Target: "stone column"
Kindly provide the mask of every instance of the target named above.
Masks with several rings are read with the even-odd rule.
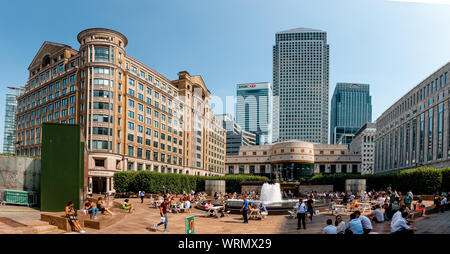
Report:
[[[111,183],[110,179],[112,178],[108,177],[106,179],[106,192],[110,191],[110,181]]]
[[[110,190],[113,192],[115,192],[114,185],[114,180],[112,176],[111,178],[111,186]]]
[[[92,182],[92,177],[88,177],[89,181],[88,179],[88,192],[91,193],[92,193],[92,189],[94,188],[92,188],[93,180]]]

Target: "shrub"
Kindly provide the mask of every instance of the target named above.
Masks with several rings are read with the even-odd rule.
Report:
[[[450,168],[444,168],[446,169],[442,169],[442,178],[441,191],[449,192],[450,190]]]
[[[114,176],[114,187],[117,192],[122,193],[130,191],[129,188],[134,176],[133,172],[122,172],[118,173],[115,173]]]
[[[329,175],[316,175],[309,179],[302,179],[303,184],[330,184],[334,185],[334,191],[345,191],[345,179],[366,179],[366,188],[369,190],[375,189],[376,190],[385,189],[390,186],[393,189],[403,192],[411,190],[415,193],[422,194],[431,194],[442,189],[443,190],[449,190],[450,173],[450,169],[437,169],[425,167],[420,168],[404,170],[397,172],[382,174],[369,175],[347,174],[341,173]]]
[[[148,193],[161,193],[165,190],[169,190],[173,192],[181,193],[183,190],[188,191],[192,190],[199,191],[205,191],[205,180],[226,180],[226,192],[241,192],[241,186],[243,181],[268,181],[267,177],[243,175],[211,176],[212,177],[204,176],[187,175],[177,174],[168,174],[150,171],[139,171],[137,172],[119,172],[114,174],[114,186],[117,192],[121,193],[128,192],[132,192],[136,193],[141,190],[143,190]]]

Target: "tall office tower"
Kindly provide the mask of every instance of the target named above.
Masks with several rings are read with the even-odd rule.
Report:
[[[220,120],[216,119],[210,108],[210,93],[200,76],[191,76],[185,71],[178,73],[178,80],[172,81],[133,57],[126,53],[127,39],[123,34],[113,30],[102,28],[91,28],[78,33],[79,50],[76,50],[67,45],[45,41],[29,66],[29,80],[25,88],[25,93],[18,97],[17,130],[16,154],[41,156],[41,131],[42,123],[49,122],[80,125],[89,151],[88,166],[89,191],[95,193],[114,190],[113,178],[114,172],[149,170],[157,172],[196,175],[223,175],[225,170],[225,133]]]
[[[256,83],[237,84],[237,91],[236,120],[243,130],[255,133],[256,135],[256,144],[259,145],[270,144],[272,141],[272,88],[270,82],[262,82]]]
[[[294,139],[308,142],[319,143],[328,143],[328,112],[329,90],[329,47],[326,32],[318,30],[305,28],[298,28],[276,33],[276,42],[273,48],[273,84],[274,104],[273,122],[274,126],[273,137],[273,141],[281,141]]]
[[[256,145],[256,134],[254,133],[243,130],[241,128],[234,120],[231,114],[224,114],[216,116],[223,122],[223,127],[226,131],[226,156],[233,155],[238,155],[241,146],[251,146]]]
[[[17,97],[21,94],[22,90],[21,88],[9,87],[10,89],[14,90],[14,93],[6,94],[5,107],[4,135],[3,149],[3,153],[11,154],[15,154],[16,132],[16,127],[15,129],[16,124],[17,104]]]
[[[341,83],[337,83],[331,102],[331,119],[330,142],[331,144],[341,143],[346,144],[350,143],[353,136],[366,122],[371,122],[372,118],[372,109],[371,98],[369,90],[369,84]],[[339,142],[341,137],[345,137]]]

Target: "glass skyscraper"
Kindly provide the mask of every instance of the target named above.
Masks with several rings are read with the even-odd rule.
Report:
[[[259,145],[270,144],[272,141],[272,96],[273,98],[271,83],[269,82],[261,82],[259,83],[255,83],[237,84],[237,91],[236,120],[240,127],[246,131],[252,132],[256,134],[256,144]]]
[[[6,94],[5,107],[5,115],[4,130],[3,153],[11,154],[15,154],[16,131],[16,127],[15,125],[16,121],[17,105],[17,94]],[[19,89],[15,91],[20,91]]]
[[[273,136],[273,141],[298,140],[315,143],[328,143],[328,114],[329,92],[329,46],[327,43],[327,35],[324,31],[306,28],[297,28],[289,30],[278,32],[275,37],[276,41],[273,47],[273,77],[274,109],[273,123],[274,127]]]
[[[331,102],[331,120],[330,143],[336,144],[341,137],[342,136],[351,136],[355,133],[367,122],[372,122],[372,110],[371,97],[369,91],[369,84],[343,83],[337,83]],[[341,143],[349,143],[352,139],[343,138]]]

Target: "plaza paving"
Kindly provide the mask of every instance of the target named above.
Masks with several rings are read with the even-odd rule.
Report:
[[[88,234],[185,234],[185,216],[195,216],[195,230],[197,234],[311,234],[320,234],[325,225],[325,221],[330,218],[334,221],[334,217],[325,213],[313,217],[312,221],[307,222],[307,230],[297,230],[297,219],[292,219],[286,215],[272,215],[263,220],[249,220],[248,224],[242,223],[242,216],[238,214],[231,214],[222,218],[206,217],[204,211],[195,208],[191,209],[191,213],[169,213],[168,233],[163,232],[164,226],[160,226],[158,231],[153,231],[152,229],[155,223],[159,222],[160,217],[158,208],[149,208],[149,201],[147,198],[142,205],[139,199],[129,199],[136,209],[133,213],[127,214],[123,219],[108,227],[98,230],[87,228],[85,229]],[[418,234],[434,234],[439,233],[450,234],[450,212],[434,214],[424,218],[417,218],[413,226],[419,228]],[[31,208],[16,206],[2,206],[0,209],[0,219],[5,218],[20,222],[24,222],[32,220],[36,220],[40,218],[40,211]],[[13,225],[4,219],[0,221],[0,233],[31,233],[25,228]],[[390,232],[390,227],[388,222],[383,223],[374,223],[373,233],[385,234]],[[347,223],[350,217],[344,215],[343,218]],[[124,199],[116,199],[115,202],[122,202]],[[63,231],[57,231],[53,233],[66,233]]]
[[[334,220],[335,217],[327,214],[322,214],[313,217],[312,221],[307,222],[307,230],[297,230],[297,220],[284,215],[277,215],[269,216],[263,220],[249,220],[249,224],[244,224],[242,218],[239,214],[231,214],[222,218],[206,217],[204,211],[193,208],[190,213],[168,213],[168,229],[170,234],[185,234],[185,216],[195,216],[195,231],[199,234],[212,234],[216,233],[221,234],[320,234],[325,224],[326,220],[330,218]],[[159,221],[160,217],[158,208],[149,208],[149,201],[146,199],[142,205],[138,199],[130,199],[131,203],[135,206],[136,210],[131,214],[127,214],[125,218],[115,224],[100,230],[86,229],[87,233],[114,234],[128,234],[132,233],[153,234],[168,234],[163,232],[164,226],[160,225],[157,233],[150,229]],[[450,233],[450,211],[443,214],[433,215],[424,219],[420,218],[416,219],[414,226],[420,229],[418,233]],[[385,234],[390,232],[390,227],[388,222],[378,224],[374,223],[373,233]],[[348,221],[350,216],[343,216],[344,221]]]

